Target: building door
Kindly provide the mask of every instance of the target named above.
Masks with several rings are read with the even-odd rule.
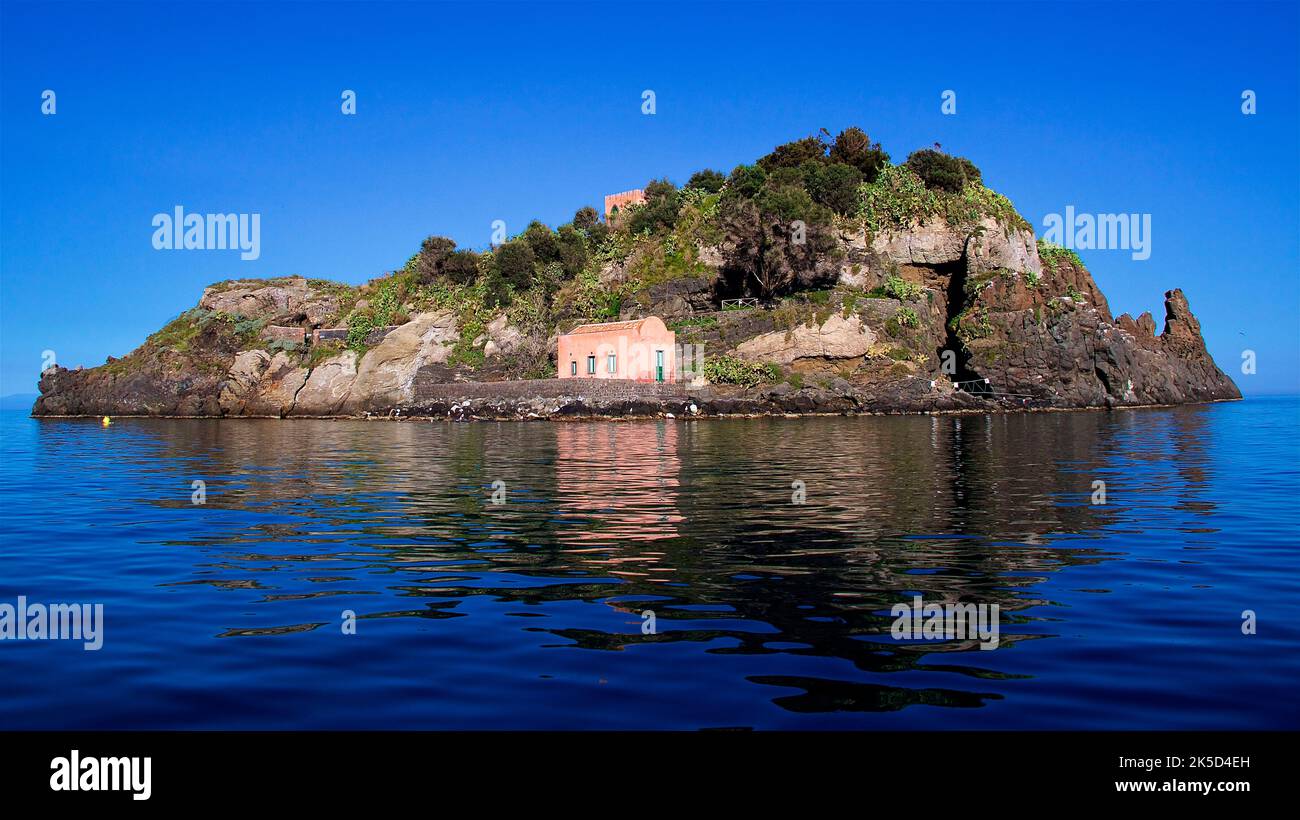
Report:
[[[664,382],[664,350],[656,350],[656,367],[655,380],[658,382]]]

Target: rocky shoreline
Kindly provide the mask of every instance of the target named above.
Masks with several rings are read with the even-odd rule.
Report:
[[[114,363],[90,370],[54,367],[43,374],[34,417],[307,418],[412,417],[466,419],[618,418],[674,416],[835,415],[1006,412],[1164,406],[1240,399],[1236,386],[1212,363],[1181,290],[1167,293],[1166,332],[1155,337],[1152,317],[1110,319],[1100,308],[1063,300],[1050,327],[1030,323],[1002,345],[1016,349],[1021,365],[1009,357],[988,359],[974,375],[990,379],[992,396],[960,390],[949,376],[891,360],[887,372],[853,382],[838,376],[821,376],[821,386],[663,385],[580,379],[468,381],[454,379],[444,360],[456,337],[443,314],[421,315],[392,333],[361,358],[350,350],[314,366],[297,365],[288,354],[236,349],[217,333],[181,363],[164,356],[155,366],[114,374]],[[856,355],[868,360],[871,353],[843,347],[870,339],[871,304],[856,327],[835,313],[819,325],[811,321],[794,332],[751,333],[743,344],[771,356],[766,337],[794,352],[793,361],[837,364]],[[733,324],[754,324],[765,317],[735,316]]]
[[[249,414],[231,417],[195,414],[123,413],[40,414],[38,418],[62,419],[95,418],[108,414],[114,418],[313,420],[422,421],[466,422],[471,421],[519,422],[524,421],[627,421],[661,419],[796,418],[904,415],[969,415],[1159,409],[1179,406],[1188,402],[1069,407],[1046,404],[1022,399],[989,399],[958,391],[942,394],[932,391],[908,401],[888,404],[859,395],[830,393],[818,390],[743,392],[720,396],[715,389],[689,389],[680,398],[595,401],[577,395],[559,400],[539,397],[514,399],[468,398],[458,401],[439,401],[403,408],[394,408],[387,413],[263,415]],[[1240,400],[1235,397],[1205,399],[1194,403],[1201,404]]]

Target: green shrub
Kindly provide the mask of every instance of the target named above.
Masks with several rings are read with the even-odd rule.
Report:
[[[478,254],[469,250],[456,250],[447,255],[442,261],[439,272],[448,279],[458,284],[468,284],[474,281],[478,272]]]
[[[981,174],[974,164],[964,158],[955,157],[934,149],[920,149],[909,156],[905,164],[911,170],[919,176],[927,188],[958,194],[968,183],[980,183]]]
[[[846,288],[841,288],[841,315],[846,318],[855,313],[859,305],[859,301],[867,295],[862,291],[858,289]]]
[[[1055,273],[1059,262],[1065,260],[1072,263],[1079,268],[1083,268],[1082,260],[1074,250],[1063,247],[1040,237],[1037,241],[1037,249],[1041,260]]]
[[[420,251],[408,261],[405,271],[411,274],[414,282],[424,286],[432,285],[440,279],[449,279],[459,284],[465,284],[474,280],[477,273],[478,254],[468,250],[456,250],[456,243],[447,237],[432,236],[423,241]]]
[[[449,238],[441,236],[429,236],[423,242],[419,251],[412,259],[414,272],[419,282],[424,283],[430,283],[440,275],[440,267],[444,258],[456,248],[456,243]]]
[[[982,308],[972,315],[972,310],[968,308],[960,313],[949,322],[949,327],[954,330],[960,340],[966,345],[972,340],[991,336],[994,332],[994,327],[991,322],[987,308]]]
[[[920,285],[906,281],[897,275],[889,275],[883,287],[884,295],[902,301],[912,301],[919,298],[922,289]]]
[[[511,285],[499,271],[494,270],[486,277],[480,280],[483,290],[485,306],[505,308],[511,305],[515,288]]]
[[[397,319],[401,318],[400,297],[403,283],[398,277],[391,277],[380,282],[367,307],[363,310],[354,310],[347,319],[348,331],[346,346],[360,353],[366,349],[365,339],[372,330],[397,323]]]
[[[590,206],[584,206],[575,212],[572,222],[574,228],[580,231],[587,231],[599,222],[600,216],[596,209]]]
[[[575,276],[586,266],[589,256],[586,241],[581,233],[573,226],[565,225],[556,232],[555,241],[558,253],[558,261],[567,279]]]
[[[758,165],[770,174],[777,168],[798,168],[808,161],[825,162],[827,157],[827,147],[820,136],[810,136],[808,137],[779,145],[769,154],[758,160]]]
[[[895,315],[899,325],[903,327],[915,328],[920,326],[920,320],[915,310],[909,307],[904,307],[899,309]]]
[[[495,269],[502,285],[508,285],[518,290],[526,289],[531,283],[535,272],[535,253],[530,243],[523,239],[516,239],[502,245],[494,251]]]
[[[196,307],[182,313],[146,339],[146,343],[151,347],[160,349],[165,348],[180,352],[188,351],[190,342],[211,322],[224,320],[224,315],[202,309]]]
[[[967,185],[982,185],[982,172],[972,161],[964,157],[957,157],[958,161],[963,171]]]
[[[599,254],[610,237],[610,228],[605,222],[597,222],[585,230],[587,241],[587,246],[589,254]]]
[[[718,323],[718,319],[713,316],[702,316],[698,317],[691,317],[678,320],[668,323],[668,328],[672,330],[677,330],[689,328],[699,328],[703,329],[716,327]]]
[[[776,382],[780,377],[780,369],[774,364],[758,364],[750,363],[730,355],[707,358],[703,366],[703,375],[709,382],[721,384],[736,384],[748,387],[752,387],[760,384]]]
[[[968,184],[958,193],[928,188],[920,177],[909,166],[886,166],[875,182],[860,186],[860,211],[866,231],[871,234],[889,230],[903,229],[934,217],[941,217],[954,225],[968,225],[986,216],[1021,230],[1031,230],[1032,226],[1018,214],[1010,200],[977,182]]]
[[[905,166],[887,166],[880,174],[876,182],[864,185],[860,190],[862,213],[866,229],[871,233],[907,227],[913,222],[919,222],[940,211],[940,203],[937,195],[926,187],[920,177]]]
[[[482,347],[476,347],[471,343],[473,337],[463,332],[461,338],[446,359],[448,366],[464,366],[475,369],[481,367],[485,361],[485,355]]]
[[[631,215],[627,222],[628,231],[633,234],[645,233],[653,233],[672,227],[676,220],[680,206],[680,196],[675,186],[665,178],[648,183],[644,189],[645,201],[643,205],[631,209]]]
[[[830,149],[829,158],[831,162],[847,164],[856,168],[867,183],[875,182],[881,170],[889,166],[891,157],[881,148],[880,143],[873,143],[864,131],[856,127],[850,127],[841,132],[836,138]]]
[[[565,284],[555,297],[555,312],[578,322],[589,322],[617,318],[621,310],[623,294],[617,290],[609,290],[601,284],[598,270],[590,266],[585,269],[573,280]]]
[[[343,352],[345,348],[344,344],[336,340],[326,340],[312,346],[306,364],[307,368],[314,368],[320,365],[324,361]]]
[[[528,225],[522,236],[532,250],[534,259],[538,264],[543,265],[559,261],[560,257],[560,250],[555,236],[549,227],[539,221],[535,220]]]
[[[552,262],[545,265],[539,265],[535,267],[536,273],[532,285],[528,290],[537,290],[548,296],[556,292],[566,278],[564,267],[560,262]]]
[[[713,276],[714,270],[700,260],[697,244],[680,226],[669,233],[660,233],[650,237],[638,237],[634,239],[631,251],[625,261],[626,288],[628,293],[634,293],[655,284],[687,276]]]
[[[255,336],[260,333],[267,323],[267,319],[252,319],[241,316],[236,316],[234,320],[233,328],[236,334],[243,336]]]
[[[734,169],[728,179],[725,191],[728,195],[744,198],[754,198],[767,182],[767,173],[759,166],[741,164]]]
[[[726,182],[726,176],[720,172],[710,169],[704,169],[693,174],[687,182],[686,188],[702,190],[708,193],[715,193],[720,192]]]
[[[721,240],[718,217],[721,194],[708,194],[700,189],[689,188],[683,190],[681,196],[682,201],[674,231],[685,246],[696,245],[715,245]]]
[[[762,213],[775,215],[785,223],[801,218],[806,223],[817,222],[825,225],[829,220],[826,215],[813,216],[815,204],[808,192],[801,185],[789,184],[772,185],[768,184],[754,200]]]
[[[723,274],[731,292],[770,297],[790,292],[798,287],[799,282],[811,280],[827,259],[836,259],[843,253],[834,238],[831,228],[834,216],[830,210],[813,202],[802,186],[792,184],[772,185],[773,177],[754,200],[732,197],[725,198],[719,216],[721,244],[724,248]],[[792,223],[796,220],[804,223],[804,243],[792,243]]]
[[[375,327],[373,319],[369,314],[359,314],[350,318],[348,322],[348,332],[345,344],[349,348],[361,353],[366,349],[365,339]]]
[[[858,169],[848,164],[836,163],[825,165],[815,165],[808,169],[806,180],[807,189],[813,201],[830,209],[838,214],[845,215],[856,210],[859,202],[858,190],[863,180],[863,175]]]
[[[986,187],[980,181],[967,184],[958,196],[945,198],[944,203],[945,216],[951,224],[971,223],[986,215],[1020,230],[1033,231],[1030,223],[1021,216],[1008,198]]]

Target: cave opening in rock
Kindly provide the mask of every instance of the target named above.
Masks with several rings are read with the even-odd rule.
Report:
[[[966,287],[968,270],[967,258],[964,253],[958,261],[934,265],[932,269],[936,277],[943,286],[940,291],[943,295],[943,316],[944,342],[937,352],[942,372],[949,376],[961,389],[974,394],[989,394],[992,388],[984,382],[983,377],[971,367],[971,354],[958,334],[957,319],[965,308],[967,303]]]

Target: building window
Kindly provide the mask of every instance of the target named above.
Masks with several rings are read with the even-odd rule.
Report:
[[[593,375],[596,373],[596,358],[593,354],[587,357],[587,373]]]
[[[576,361],[571,361],[571,375],[576,377],[578,370],[578,366]]]
[[[607,367],[608,373],[613,374],[617,372],[616,359],[616,354],[607,354]]]

